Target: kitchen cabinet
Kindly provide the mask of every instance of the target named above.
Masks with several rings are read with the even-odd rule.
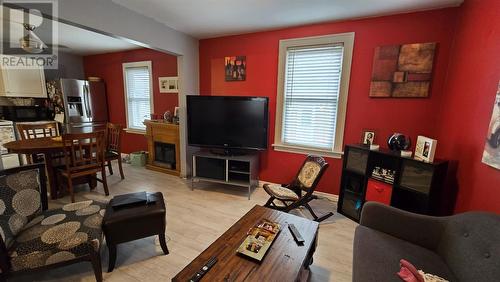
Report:
[[[47,98],[45,83],[44,67],[36,67],[21,69],[4,68],[0,64],[0,96],[13,97],[45,98]],[[4,54],[1,58],[6,57]]]

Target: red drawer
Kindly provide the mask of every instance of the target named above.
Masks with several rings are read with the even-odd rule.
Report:
[[[368,201],[374,201],[390,205],[392,193],[392,186],[389,184],[378,181],[371,179],[368,180],[366,195],[365,200]]]

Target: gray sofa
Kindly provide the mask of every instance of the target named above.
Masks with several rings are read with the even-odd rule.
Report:
[[[451,281],[466,281],[483,282],[500,281],[500,215],[482,212],[469,212],[446,217],[434,217],[415,214],[407,212],[385,205],[373,202],[367,202],[363,207],[360,224],[355,230],[353,257],[353,282],[382,281],[401,281],[396,273],[400,270],[399,259],[406,259],[424,272],[434,274]]]

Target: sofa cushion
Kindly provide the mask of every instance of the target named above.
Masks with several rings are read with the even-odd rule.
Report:
[[[278,199],[283,200],[291,201],[295,201],[299,199],[299,197],[295,192],[290,189],[289,189],[277,184],[264,184],[263,189],[270,195]]]
[[[102,232],[101,225],[103,216],[105,212],[106,204],[90,200],[87,201],[68,204],[59,209],[45,211],[28,223],[15,239],[15,241],[9,249],[10,258],[13,271],[22,271],[73,259],[88,255],[92,252],[98,251],[102,241]]]
[[[477,212],[470,212],[453,216],[449,218],[438,248],[438,252],[453,271],[456,277],[461,281],[487,282],[492,281],[500,281],[500,216],[489,213]]]
[[[399,262],[401,258],[409,261],[417,268],[429,273],[437,275],[450,281],[456,281],[454,276],[445,263],[437,254],[429,250],[386,234],[364,226],[358,226],[355,232],[353,266],[353,282],[385,281],[390,281],[401,282],[400,278],[396,274],[400,269]]]
[[[21,171],[13,174],[0,177],[0,234],[7,248],[13,244],[14,238],[24,227],[30,220],[40,213],[41,209],[41,199],[39,177],[39,172],[37,168],[31,170]]]

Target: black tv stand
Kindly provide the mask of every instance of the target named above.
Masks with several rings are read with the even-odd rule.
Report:
[[[232,149],[224,148],[222,149],[210,149],[209,152],[214,155],[223,156],[229,156],[227,157],[234,156],[243,156],[249,154],[249,151],[241,149]]]

